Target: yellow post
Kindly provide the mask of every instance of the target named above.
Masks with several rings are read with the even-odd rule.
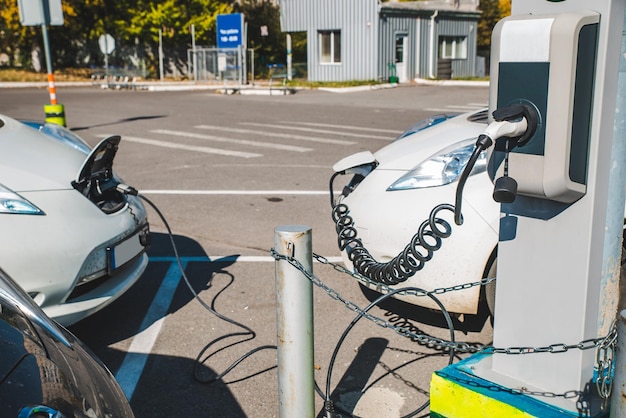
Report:
[[[67,127],[65,116],[64,109],[63,105],[57,103],[56,92],[56,88],[54,82],[54,73],[48,73],[48,88],[50,96],[50,105],[44,105],[45,119],[46,123],[52,123]]]

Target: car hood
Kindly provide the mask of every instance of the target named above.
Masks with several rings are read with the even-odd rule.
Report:
[[[376,170],[394,170],[407,171],[412,169],[418,164],[436,154],[443,149],[465,140],[474,140],[486,129],[486,123],[468,121],[470,114],[465,114],[412,134],[404,138],[395,141],[377,151],[374,155],[379,164]]]
[[[16,120],[4,115],[0,115],[0,182],[6,186],[17,192],[47,190],[72,189],[71,181],[76,177],[86,157],[84,153],[52,139],[30,127]]]

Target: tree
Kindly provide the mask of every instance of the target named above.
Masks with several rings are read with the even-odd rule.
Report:
[[[8,58],[10,66],[21,65],[29,65],[29,56],[24,55],[23,52],[30,52],[36,39],[37,31],[31,27],[25,27],[20,24],[20,17],[16,0],[0,0],[0,53],[6,53]]]
[[[478,22],[477,35],[477,47],[479,54],[488,56],[491,44],[491,37],[492,31],[495,25],[500,19],[501,14],[500,11],[499,0],[480,0],[479,7],[482,13]]]
[[[130,19],[126,21],[117,21],[117,30],[125,42],[130,43],[137,39],[147,45],[148,57],[154,65],[158,53],[159,31],[161,31],[163,44],[170,57],[174,56],[177,66],[186,65],[186,49],[191,43],[191,25],[193,24],[197,44],[215,45],[217,15],[230,13],[232,9],[229,2],[224,0],[147,0],[149,1],[138,2],[129,8]]]
[[[280,15],[279,8],[271,0],[244,0],[235,5],[234,11],[244,14],[247,30],[248,48],[254,50],[256,64],[255,67],[260,69],[261,74],[266,73],[268,64],[286,64],[286,41],[285,34],[281,32],[280,23]]]
[[[65,25],[49,27],[53,66],[57,68],[91,65],[102,65],[104,58],[98,47],[98,37],[105,33],[111,34],[116,40],[116,50],[110,57],[110,63],[122,66],[129,64],[121,58],[141,54],[155,66],[160,29],[162,32],[164,45],[168,52],[168,56],[178,56],[186,60],[186,50],[191,43],[190,27],[193,23],[197,42],[215,46],[215,23],[217,14],[231,13],[232,7],[229,0],[62,0]],[[10,65],[31,63],[31,51],[41,49],[41,30],[37,27],[24,27],[20,25],[17,0],[0,0],[0,53],[5,52],[11,61]]]
[[[501,17],[505,17],[510,15],[511,13],[511,0],[500,0],[499,3]]]
[[[478,54],[482,56],[490,57],[491,39],[492,32],[496,23],[506,16],[510,15],[511,9],[511,0],[480,0],[479,5],[479,9],[482,13],[478,22],[477,35],[477,44]]]

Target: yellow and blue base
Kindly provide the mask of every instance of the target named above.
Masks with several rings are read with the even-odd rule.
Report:
[[[433,373],[431,381],[430,396],[430,416],[437,418],[477,418],[487,417],[526,418],[570,418],[579,417],[579,414],[542,402],[537,399],[480,377],[474,373],[475,365],[491,354],[476,354],[460,362]]]

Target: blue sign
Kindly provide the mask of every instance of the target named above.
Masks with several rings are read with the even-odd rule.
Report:
[[[225,15],[217,15],[217,48],[236,48],[243,44],[243,25],[244,19],[243,14],[227,14]]]

